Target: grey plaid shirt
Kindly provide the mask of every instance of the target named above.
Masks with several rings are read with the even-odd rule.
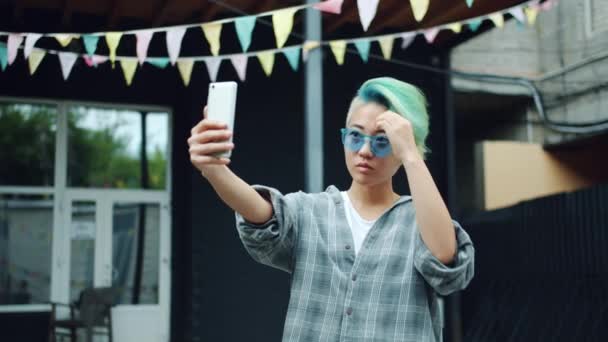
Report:
[[[256,261],[291,273],[290,298],[282,341],[441,341],[443,322],[442,297],[467,286],[474,274],[474,247],[468,235],[457,222],[453,220],[458,247],[454,262],[448,266],[441,263],[428,249],[420,236],[415,219],[415,210],[410,196],[403,196],[376,221],[365,238],[359,253],[355,255],[351,230],[348,225],[340,191],[334,186],[329,186],[325,192],[312,194],[297,192],[284,195],[270,187],[255,185],[255,189],[272,203],[274,215],[268,222],[258,225],[248,222],[239,214],[235,212],[238,233],[246,250]]]

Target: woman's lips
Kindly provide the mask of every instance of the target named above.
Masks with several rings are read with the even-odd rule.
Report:
[[[364,172],[368,172],[372,170],[372,167],[365,163],[358,163],[357,165],[356,163],[356,167],[359,171]]]

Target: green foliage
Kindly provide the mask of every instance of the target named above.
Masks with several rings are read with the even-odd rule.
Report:
[[[8,105],[10,106],[0,106],[0,160],[3,165],[0,169],[0,185],[52,185],[53,179],[56,122],[56,113],[52,107]],[[110,188],[141,188],[141,166],[139,156],[130,155],[127,148],[129,143],[128,136],[117,136],[116,129],[119,124],[93,129],[78,127],[83,117],[81,113],[68,113],[69,144],[68,157],[68,186]],[[148,153],[149,189],[164,189],[166,174],[166,159],[161,149],[157,148],[153,153]]]

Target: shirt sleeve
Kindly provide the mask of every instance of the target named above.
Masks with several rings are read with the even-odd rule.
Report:
[[[273,215],[267,222],[260,224],[255,224],[248,221],[241,215],[237,212],[235,212],[237,230],[240,238],[247,252],[253,259],[260,263],[291,273],[293,269],[293,251],[297,234],[299,210],[300,206],[300,192],[284,195],[276,189],[270,187],[259,185],[251,186],[263,197],[270,202],[273,208]]]
[[[457,250],[454,259],[451,264],[446,265],[434,256],[425,243],[422,238],[419,229],[416,234],[414,264],[416,268],[434,290],[442,296],[446,296],[456,291],[464,289],[469,283],[473,277],[474,273],[474,257],[475,251],[470,237],[457,221],[452,220],[456,234],[457,246]]]

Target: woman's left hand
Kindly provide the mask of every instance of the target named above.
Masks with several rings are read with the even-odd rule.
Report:
[[[393,154],[405,164],[417,160],[422,159],[416,145],[411,122],[402,116],[392,111],[385,111],[377,117],[376,122],[377,129],[382,129],[386,134],[390,142]]]

